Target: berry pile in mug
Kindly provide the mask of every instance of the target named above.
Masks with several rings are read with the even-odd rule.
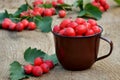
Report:
[[[75,20],[67,19],[63,20],[60,24],[61,25],[55,25],[53,29],[53,33],[54,32],[60,35],[67,36],[90,36],[101,32],[101,28],[100,28],[95,20],[91,19],[86,20],[82,18],[76,18]]]
[[[52,16],[56,14],[56,10],[55,7],[59,4],[64,4],[64,0],[59,0],[55,1],[55,0],[52,1],[48,0],[44,2],[42,1],[44,0],[35,0],[33,3],[33,7],[34,5],[33,9],[28,10],[21,13],[20,16],[21,17],[28,16],[32,17],[37,16]],[[66,11],[64,10],[60,10],[58,15],[60,18],[64,18],[66,15]],[[52,6],[51,8],[47,8],[41,7],[39,6],[44,4],[51,4]]]
[[[46,60],[44,61],[41,57],[37,57],[36,59],[35,57],[34,64],[35,65],[30,64],[26,65],[24,65],[24,70],[26,74],[30,74],[34,76],[38,77],[45,73],[48,73],[50,70],[51,69],[55,66],[54,65],[52,61],[50,60]]]
[[[11,22],[13,21],[8,18],[5,18],[2,22],[2,28],[5,29],[15,31],[19,31],[19,32],[24,30],[25,29],[32,30],[36,29],[36,24],[33,22],[29,22],[28,20],[24,19],[21,21],[17,23],[13,22]]]
[[[104,12],[108,10],[109,8],[109,3],[108,5],[107,0],[93,0],[92,5],[93,5],[99,8],[100,11]]]

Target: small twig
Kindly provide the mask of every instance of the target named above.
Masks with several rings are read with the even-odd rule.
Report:
[[[25,0],[26,3],[31,10],[32,8],[33,7],[29,4],[27,0]]]

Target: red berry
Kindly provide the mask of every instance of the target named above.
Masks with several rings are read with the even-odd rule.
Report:
[[[43,4],[43,1],[41,0],[35,0],[37,1],[33,2],[33,6],[35,7],[41,4]]]
[[[93,26],[92,29],[94,32],[95,33],[100,33],[101,31],[101,29],[97,26]]]
[[[64,35],[67,36],[75,36],[76,34],[73,28],[69,27],[67,28],[65,28],[65,30]]]
[[[64,18],[66,15],[66,11],[64,10],[60,10],[59,12],[59,16],[60,18]]]
[[[41,67],[39,66],[33,66],[32,73],[34,76],[38,77],[42,75],[43,73],[43,71]]]
[[[24,70],[26,74],[31,74],[32,72],[33,66],[30,64],[24,66]]]
[[[35,12],[39,12],[39,15],[42,15],[45,9],[44,8],[36,7],[33,9]]]
[[[4,29],[8,29],[9,27],[12,22],[9,18],[5,18],[2,23],[2,28]]]
[[[20,22],[18,22],[16,26],[16,30],[18,31],[22,31],[24,29],[24,25]]]
[[[36,24],[33,22],[29,22],[28,25],[28,27],[26,27],[30,30],[32,30],[36,29]]]
[[[55,8],[50,8],[52,12],[52,15],[55,15],[56,13],[56,12]]]
[[[36,59],[35,57],[34,64],[35,66],[39,66],[43,63],[43,59],[39,57],[37,57]]]
[[[63,20],[60,24],[60,29],[62,29],[66,27],[67,27],[68,24],[71,23],[71,19],[67,19]]]
[[[57,2],[56,1],[52,1],[52,6],[55,7],[57,6]]]
[[[87,27],[84,25],[78,25],[75,29],[75,30],[77,34],[78,35],[82,35],[86,33],[87,31]]]
[[[50,69],[48,65],[45,63],[43,63],[43,65],[42,63],[40,67],[42,68],[43,72],[44,73],[48,73]]]
[[[15,30],[16,27],[16,23],[11,22],[11,24],[9,26],[9,30]]]
[[[62,4],[64,4],[64,0],[57,0],[57,3]]]
[[[99,0],[94,0],[95,2],[99,2]]]
[[[103,6],[107,5],[106,4],[106,0],[99,0],[99,3]]]
[[[78,24],[84,24],[86,22],[85,19],[81,18],[76,18],[75,22]]]
[[[102,13],[103,12],[105,11],[104,7],[100,6],[99,5],[99,9]]]
[[[33,11],[32,14],[32,16],[40,16],[41,14],[40,15],[39,11]]]
[[[97,24],[97,22],[93,19],[88,19],[88,24],[89,22],[92,26],[96,26]]]
[[[92,25],[91,27],[91,24],[86,22],[84,25],[88,28],[86,29],[91,29]]]
[[[49,67],[51,70],[54,66],[54,65],[52,61],[51,60],[47,60],[43,62],[46,63]]]
[[[75,28],[78,24],[77,23],[73,21],[73,22],[70,23],[66,26],[68,27]]]
[[[52,16],[52,12],[51,9],[45,9],[44,12],[44,16]]]
[[[87,30],[87,31],[85,35],[88,36],[94,35],[94,31],[91,29]]]
[[[57,25],[55,25],[53,29],[53,32],[58,33],[60,31],[60,27]]]
[[[21,22],[24,26],[25,29],[28,25],[29,21],[25,19],[24,18]]]
[[[92,4],[94,6],[99,7],[100,6],[98,2],[93,1]]]
[[[65,31],[65,29],[63,29],[59,31],[59,35],[64,35]]]
[[[105,10],[109,9],[109,7],[110,7],[107,3],[104,7]]]

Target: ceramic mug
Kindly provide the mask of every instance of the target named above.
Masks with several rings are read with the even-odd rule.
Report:
[[[105,58],[109,56],[111,53],[113,49],[113,45],[112,41],[108,39],[101,36],[102,31],[103,33],[103,28],[99,26],[101,28],[101,32],[97,34],[91,36],[75,37],[69,37],[60,35],[53,32],[55,45],[56,54],[58,59],[60,63],[63,67],[64,68],[68,70],[84,70],[89,68],[97,61]],[[110,47],[110,50],[108,54],[98,58],[97,56],[98,56],[99,47],[100,39],[101,39],[109,43]]]

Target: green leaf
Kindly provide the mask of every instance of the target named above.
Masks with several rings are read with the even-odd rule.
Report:
[[[98,20],[102,17],[102,12],[96,7],[91,4],[87,4],[85,7],[86,12],[87,10],[86,14],[89,15],[89,16],[94,18]]]
[[[24,70],[19,62],[15,61],[14,62],[10,64],[10,79],[13,80],[18,80],[28,77],[28,76],[24,74]]]
[[[1,24],[4,19],[5,18],[9,18],[9,15],[6,9],[5,12],[1,13],[0,14],[0,22]]]
[[[63,3],[65,4],[60,4],[55,7],[57,12],[60,10],[64,10],[71,11],[72,9],[72,5],[67,4]]]
[[[58,63],[57,58],[55,54],[51,55],[49,55],[42,51],[35,48],[32,49],[30,46],[24,53],[24,59],[28,62],[32,64],[34,63],[34,59],[38,57],[41,57],[46,60],[51,60],[55,63],[53,64],[57,64]]]
[[[120,0],[114,0],[116,3],[120,5]]]
[[[57,60],[56,54],[52,54],[54,55],[45,55],[44,58],[46,60],[52,60],[54,64],[57,64],[58,62],[58,58]]]
[[[82,12],[81,10],[78,16],[79,17],[81,17],[85,15],[86,13],[86,11],[84,9]]]
[[[24,53],[24,59],[28,62],[32,64],[33,64],[35,58],[40,57],[42,57],[43,58],[45,54],[43,51],[39,50],[38,50],[35,48],[32,49],[30,46]]]
[[[86,5],[92,1],[90,0],[83,0],[83,7],[84,9]]]
[[[51,5],[53,4],[41,4],[43,5],[39,5],[39,7],[50,8],[54,7]]]
[[[44,17],[41,19],[35,20],[35,22],[37,26],[37,28],[41,30],[43,32],[50,32],[51,31],[52,19],[51,17]]]
[[[23,6],[22,4],[14,14],[14,16],[19,16],[21,12],[26,11],[27,11],[28,7],[28,5],[27,4],[23,4]]]
[[[78,7],[81,9],[79,10],[83,10],[83,1],[85,0],[78,0],[74,2],[73,6]]]

